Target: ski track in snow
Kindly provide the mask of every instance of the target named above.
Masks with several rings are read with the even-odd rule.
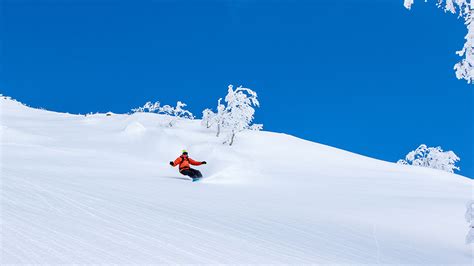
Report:
[[[465,204],[472,196],[472,181],[467,178],[434,170],[397,165],[372,159],[285,135],[266,132],[250,132],[239,135],[233,148],[222,145],[212,132],[200,127],[198,121],[182,121],[171,129],[160,126],[160,116],[151,114],[77,116],[31,109],[9,100],[0,99],[1,173],[1,249],[0,264],[134,263],[138,264],[177,263],[230,263],[303,264],[307,263],[370,264],[472,264],[472,249],[463,242],[468,228],[463,219]],[[183,148],[187,148],[195,160],[208,160],[208,165],[200,167],[206,178],[194,184],[166,164]]]

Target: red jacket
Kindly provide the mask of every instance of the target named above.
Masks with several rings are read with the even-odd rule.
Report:
[[[182,155],[176,159],[173,163],[173,167],[179,165],[179,171],[190,169],[190,164],[198,166],[198,165],[202,165],[202,162],[199,162],[192,159],[186,155]]]

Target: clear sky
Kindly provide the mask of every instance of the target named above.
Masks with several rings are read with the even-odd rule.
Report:
[[[454,78],[453,65],[459,60],[454,52],[462,47],[466,30],[461,20],[436,8],[434,2],[416,1],[412,11],[404,10],[402,0],[277,1],[255,0],[184,1],[136,0],[0,0],[1,21],[0,92],[34,107],[73,113],[102,112],[109,111],[123,113],[150,100],[170,104],[180,100],[188,103],[190,110],[199,116],[204,108],[215,107],[217,98],[225,96],[227,84],[243,85],[257,91],[262,106],[256,113],[256,122],[263,123],[266,130],[287,133],[318,142],[384,160],[396,161],[421,143],[455,151],[461,158],[461,174],[474,178],[473,141],[473,86]]]

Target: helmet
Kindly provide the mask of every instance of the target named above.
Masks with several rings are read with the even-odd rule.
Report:
[[[188,154],[187,150],[183,149],[182,152],[182,154]]]

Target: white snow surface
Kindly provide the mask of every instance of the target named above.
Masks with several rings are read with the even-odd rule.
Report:
[[[463,242],[468,229],[464,217],[466,202],[472,199],[472,179],[436,170],[395,164],[374,159],[282,134],[267,132],[246,132],[239,135],[233,147],[222,145],[213,132],[200,126],[200,121],[180,121],[172,128],[163,127],[163,115],[144,113],[107,116],[103,114],[85,116],[51,112],[27,107],[3,97],[0,101],[1,171],[1,249],[0,264],[118,263],[226,263],[435,264],[473,264],[472,248]],[[194,160],[206,160],[209,164],[198,167],[206,178],[196,183],[191,182],[167,163],[177,157],[184,147]]]

